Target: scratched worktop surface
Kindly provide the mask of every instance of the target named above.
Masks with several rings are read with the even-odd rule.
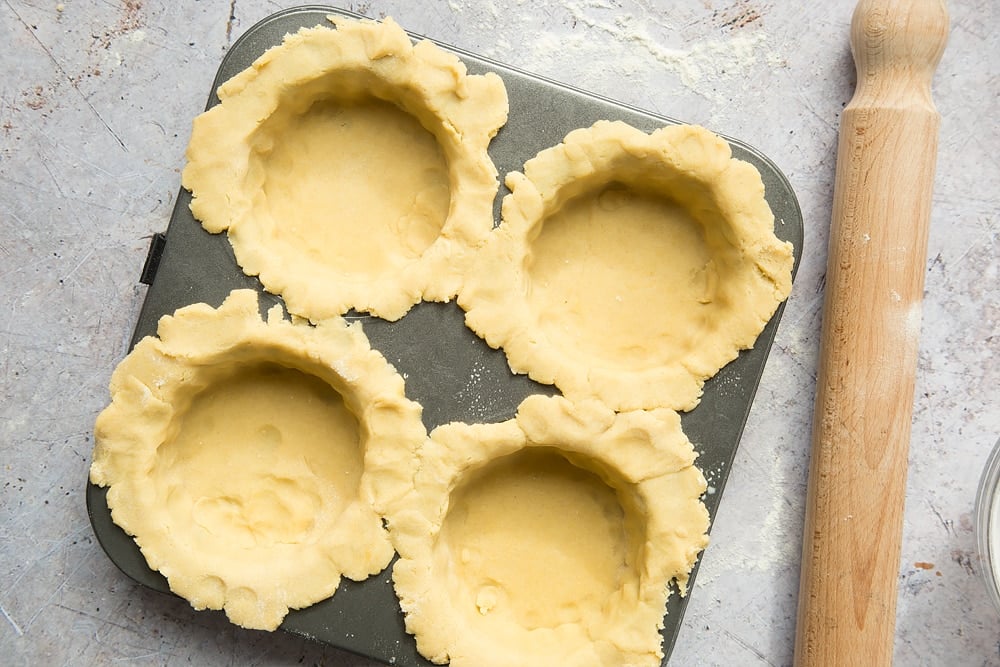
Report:
[[[292,635],[242,631],[217,612],[195,612],[184,601],[140,587],[121,574],[97,545],[87,519],[83,491],[91,455],[93,421],[108,399],[107,380],[126,349],[146,289],[137,281],[152,233],[164,231],[178,190],[191,119],[202,109],[219,61],[243,30],[285,5],[259,0],[220,2],[6,0],[0,4],[0,509],[0,664],[165,664],[229,665],[272,664],[370,665],[375,663]],[[637,0],[429,0],[356,2],[340,5],[374,18],[390,15],[411,31],[664,115],[698,123],[756,145],[784,170],[799,198],[805,222],[804,256],[721,506],[673,656],[675,664],[779,666],[791,664],[811,416],[839,113],[853,93],[854,73],[846,38],[854,0],[814,3],[714,0],[653,3]],[[992,0],[951,2],[952,36],[935,79],[934,95],[942,120],[930,240],[902,552],[895,654],[897,665],[1000,664],[1000,622],[982,582],[972,519],[981,467],[1000,434],[1000,83],[1000,11]]]

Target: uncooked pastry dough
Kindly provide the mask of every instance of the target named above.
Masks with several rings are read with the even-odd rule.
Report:
[[[388,508],[387,517],[399,557],[392,574],[408,631],[415,635],[419,652],[433,661],[459,667],[583,665],[659,665],[663,656],[660,633],[672,579],[684,595],[688,574],[707,541],[708,513],[699,499],[706,486],[676,412],[665,409],[617,414],[596,400],[573,404],[564,398],[534,395],[524,400],[515,419],[497,424],[449,424],[435,429],[425,445],[412,491]]]
[[[246,274],[257,275],[267,290],[282,296],[290,312],[317,321],[355,308],[395,321],[422,298],[444,301],[456,295],[465,257],[493,228],[493,202],[498,189],[497,172],[486,152],[489,142],[506,120],[508,107],[503,81],[495,74],[469,75],[458,58],[426,40],[415,44],[389,17],[380,23],[331,17],[337,28],[313,27],[289,36],[219,88],[220,103],[195,119],[181,183],[193,193],[191,211],[210,233],[227,231],[238,262]]]
[[[111,383],[112,402],[97,418],[91,481],[109,487],[107,499],[114,521],[134,537],[150,567],[164,574],[173,590],[197,608],[225,609],[231,621],[244,627],[273,630],[290,609],[307,606],[334,594],[342,574],[358,581],[385,568],[394,551],[374,505],[394,499],[410,486],[415,455],[426,436],[418,405],[404,398],[402,378],[368,343],[358,324],[349,326],[339,317],[316,326],[284,320],[278,305],[261,321],[255,291],[234,291],[218,310],[199,303],[160,319],[157,337],[143,338],[114,372]]]
[[[704,381],[752,343],[791,289],[792,246],[777,239],[760,175],[752,165],[732,158],[729,144],[700,126],[667,126],[648,135],[621,122],[603,122],[569,133],[562,144],[544,151],[524,165],[524,173],[509,173],[506,182],[512,192],[503,201],[503,221],[481,252],[458,297],[468,325],[494,347],[503,347],[512,370],[558,387],[568,398],[598,397],[617,410],[665,407],[687,411],[698,403]]]

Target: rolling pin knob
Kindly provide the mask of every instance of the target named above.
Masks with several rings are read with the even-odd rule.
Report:
[[[924,103],[930,111],[934,109],[931,99],[931,79],[944,51],[947,40],[948,13],[944,0],[861,0],[855,8],[851,25],[851,47],[858,77],[857,88],[852,104],[859,106]]]

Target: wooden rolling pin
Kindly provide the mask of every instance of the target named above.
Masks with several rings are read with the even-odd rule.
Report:
[[[857,71],[857,88],[841,120],[830,238],[803,547],[795,655],[795,665],[836,667],[888,665],[892,663],[903,512],[932,187],[936,160],[939,117],[931,99],[930,84],[947,39],[948,17],[943,0],[860,0],[851,24],[851,45]]]

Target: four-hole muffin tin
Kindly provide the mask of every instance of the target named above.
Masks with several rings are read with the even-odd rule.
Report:
[[[503,352],[491,349],[464,325],[462,311],[453,303],[420,303],[396,323],[349,312],[346,319],[361,319],[370,342],[405,378],[407,396],[423,405],[423,421],[428,430],[448,422],[496,422],[510,418],[523,398],[533,393],[553,394],[555,389],[510,373]],[[504,80],[510,101],[509,119],[488,150],[501,175],[516,170],[541,150],[559,143],[568,132],[604,120],[622,120],[646,132],[676,122],[559,84],[441,44],[461,58],[471,73],[494,72]],[[132,340],[155,334],[158,318],[188,304],[203,302],[217,308],[232,289],[251,288],[260,292],[262,309],[281,300],[264,292],[257,280],[242,273],[225,236],[208,234],[189,211],[190,193],[180,190],[166,234],[154,237],[141,280],[150,286]],[[430,665],[416,651],[413,638],[406,633],[392,585],[390,568],[360,583],[344,580],[333,597],[288,615],[280,627],[356,653],[397,665]],[[707,382],[699,407],[682,415],[682,427],[700,455],[696,462],[710,485],[703,502],[713,518],[783,309],[782,305],[761,333],[753,349],[745,351]],[[227,53],[212,85],[209,107],[219,102],[214,92],[221,83],[250,65],[260,54],[299,28],[325,24],[330,13],[360,19],[356,14],[328,7],[308,6],[278,12],[249,29]],[[95,534],[112,561],[130,578],[155,590],[170,592],[164,577],[149,568],[134,541],[111,520],[104,489],[88,483],[86,500]],[[801,211],[787,180],[770,160],[745,144],[729,139],[734,157],[753,164],[762,176],[769,205],[775,217],[775,235],[793,244],[797,268],[803,237]],[[662,632],[667,662],[688,601],[675,593],[670,597]],[[494,221],[499,221],[500,200],[507,191],[502,185],[494,206]]]

